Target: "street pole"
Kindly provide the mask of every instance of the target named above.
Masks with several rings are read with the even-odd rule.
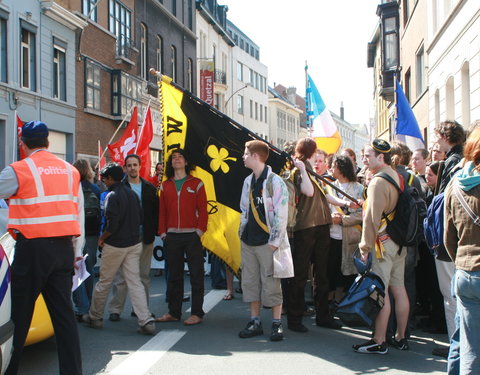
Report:
[[[225,102],[225,112],[227,112],[227,106],[228,102],[232,99],[235,94],[244,89],[248,87],[249,85],[249,83],[246,83],[245,86],[241,87],[231,94]],[[232,111],[232,117],[233,115],[233,109]]]

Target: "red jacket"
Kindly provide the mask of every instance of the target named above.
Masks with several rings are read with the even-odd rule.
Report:
[[[201,180],[190,175],[188,175],[179,193],[177,192],[173,178],[168,179],[161,184],[160,191],[160,208],[158,233],[162,235],[168,232],[172,233],[184,233],[195,232],[197,229],[203,232],[207,229],[208,216],[207,209],[207,201],[205,188]]]

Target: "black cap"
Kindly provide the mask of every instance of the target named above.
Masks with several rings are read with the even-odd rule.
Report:
[[[371,145],[374,150],[381,153],[388,153],[391,151],[391,147],[389,143],[386,141],[382,139],[377,138],[375,139],[374,139]]]

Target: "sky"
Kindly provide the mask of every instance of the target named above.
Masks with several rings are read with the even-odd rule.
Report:
[[[338,115],[342,100],[345,110],[345,120],[354,124],[368,124],[373,116],[373,68],[367,68],[367,44],[371,39],[378,21],[376,10],[380,0],[254,0],[218,0],[219,5],[228,5],[227,18],[243,31],[260,49],[260,61],[268,67],[268,80],[271,87],[276,83],[286,87],[293,86],[297,88],[297,94],[305,97],[305,60],[308,64],[308,72],[315,83],[328,109]]]

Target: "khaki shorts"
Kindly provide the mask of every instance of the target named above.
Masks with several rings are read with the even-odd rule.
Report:
[[[273,307],[282,304],[283,298],[280,279],[273,277],[273,252],[268,244],[257,246],[252,246],[246,245],[242,240],[241,245],[242,265],[241,282],[243,293],[243,301],[247,303],[261,301],[262,305],[269,307]]]
[[[405,260],[407,253],[407,247],[402,248],[401,254],[398,254],[399,246],[390,239],[384,242],[384,257],[378,260],[375,256],[375,252],[373,251],[372,271],[380,276],[385,285],[385,289],[391,286],[404,286]]]

